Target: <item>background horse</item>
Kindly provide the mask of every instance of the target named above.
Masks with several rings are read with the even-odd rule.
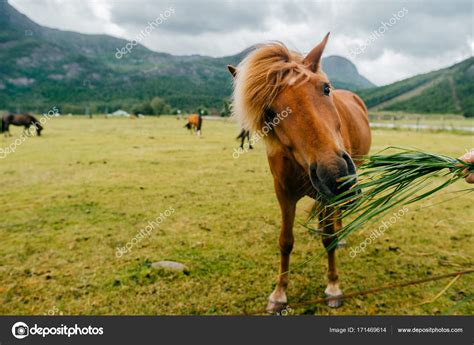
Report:
[[[4,115],[2,118],[1,128],[2,132],[5,132],[5,135],[12,135],[9,131],[9,126],[11,125],[20,126],[24,126],[24,132],[30,133],[29,132],[30,127],[34,127],[38,136],[40,136],[43,129],[40,123],[35,117],[30,114],[24,113],[26,114],[12,114]]]
[[[191,131],[196,131],[198,136],[202,135],[201,134],[202,121],[202,116],[197,114],[192,114],[188,116],[188,121],[184,127],[188,128]]]
[[[279,239],[280,253],[280,271],[275,289],[270,295],[267,307],[268,312],[277,312],[285,308],[287,302],[286,291],[288,283],[289,261],[294,242],[293,232],[296,204],[302,197],[309,196],[315,199],[337,195],[351,188],[348,184],[342,185],[341,178],[355,174],[356,165],[361,163],[360,158],[369,152],[371,140],[367,109],[361,99],[353,93],[345,90],[334,90],[320,66],[321,57],[328,39],[329,34],[305,57],[290,51],[282,44],[272,44],[262,45],[248,55],[237,68],[234,80],[233,105],[234,116],[238,118],[243,128],[253,131],[261,131],[267,125],[272,129],[264,136],[269,164],[274,180],[275,191],[281,209],[282,221]],[[328,284],[325,292],[330,298],[328,306],[337,307],[342,303],[342,292],[339,286],[335,254],[336,247],[332,245],[338,238],[333,234],[342,227],[338,210],[327,210],[319,223],[323,233],[322,239],[328,255]]]
[[[242,129],[240,133],[236,138],[237,140],[240,139],[241,139],[241,143],[240,148],[244,149],[244,144],[246,138],[249,144],[249,149],[253,149],[252,145],[250,143],[250,131],[243,129]]]
[[[245,129],[242,129],[240,133],[237,137],[236,139],[241,139],[241,143],[240,148],[242,148],[243,150],[245,139],[246,137],[247,139],[249,144],[249,148],[252,149],[253,149],[252,145],[250,143],[250,131]],[[235,78],[237,73],[237,69],[236,67],[231,65],[227,65],[227,68],[233,77],[234,78]]]

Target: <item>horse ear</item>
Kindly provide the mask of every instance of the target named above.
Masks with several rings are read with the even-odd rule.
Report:
[[[304,59],[303,62],[312,72],[316,72],[319,69],[321,57],[325,48],[330,33],[328,32],[324,38],[317,46],[312,49]]]
[[[227,68],[234,78],[235,78],[237,72],[237,68],[236,67],[231,65],[227,65]]]

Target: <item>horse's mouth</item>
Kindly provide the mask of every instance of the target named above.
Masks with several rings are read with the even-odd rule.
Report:
[[[340,157],[335,157],[334,161],[329,164],[324,165],[319,165],[315,162],[310,164],[308,174],[312,185],[315,190],[324,197],[328,199],[332,199],[339,195],[344,194],[344,197],[351,195],[350,189],[357,183],[356,168],[350,156],[345,152],[343,152]],[[357,195],[357,188],[354,188],[354,194]]]
[[[310,168],[309,174],[309,178],[313,187],[317,193],[321,195],[327,199],[333,199],[342,194],[344,198],[348,198],[352,196],[357,196],[360,192],[359,188],[354,187],[357,183],[357,179],[355,175],[349,175],[334,179],[334,181],[328,181],[329,185],[323,181],[317,173],[315,168]]]
[[[310,174],[309,178],[314,189],[317,193],[327,200],[333,200],[339,196],[339,195],[343,194],[343,198],[348,200],[346,205],[353,203],[361,192],[361,191],[358,187],[353,188],[351,187],[358,182],[352,177],[348,176],[350,182],[346,184],[343,182],[349,180],[344,177],[339,186],[337,194],[332,191],[320,180],[318,176],[313,176]]]
[[[309,178],[314,189],[320,194],[324,197],[329,199],[330,198],[334,197],[335,195],[321,180],[318,176],[315,168],[311,168],[310,167]]]

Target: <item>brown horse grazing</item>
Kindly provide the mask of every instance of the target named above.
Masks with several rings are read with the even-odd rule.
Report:
[[[24,133],[29,133],[30,127],[34,127],[38,136],[40,136],[43,129],[40,123],[35,117],[30,114],[24,113],[26,114],[12,114],[4,115],[1,120],[1,132],[5,132],[5,135],[12,135],[9,131],[9,126],[11,125],[20,126],[24,126]]]
[[[286,291],[288,284],[289,261],[294,242],[293,227],[297,201],[306,195],[315,199],[322,196],[331,197],[347,190],[350,186],[342,185],[341,178],[355,173],[355,162],[360,165],[360,158],[368,153],[371,145],[371,135],[368,120],[368,112],[362,100],[356,94],[342,90],[334,90],[320,66],[321,57],[328,39],[329,34],[304,57],[297,53],[291,52],[282,44],[270,44],[262,45],[248,55],[240,64],[234,80],[233,105],[234,115],[245,129],[253,131],[262,131],[262,127],[270,125],[271,129],[265,136],[268,160],[273,177],[276,194],[281,209],[282,221],[279,243],[281,256],[280,269],[276,287],[269,297],[267,308],[268,312],[278,312],[287,305]],[[338,307],[342,302],[337,272],[336,268],[335,247],[331,245],[338,239],[334,233],[342,226],[338,211],[328,210],[327,215],[336,215],[329,217],[323,217],[320,226],[323,231],[323,242],[328,254],[328,285],[325,291],[327,296],[334,297],[328,304],[332,307]]]
[[[192,132],[193,130],[196,131],[198,136],[202,135],[201,134],[202,121],[202,116],[197,114],[192,114],[188,116],[188,121],[184,127],[185,127],[191,131]]]

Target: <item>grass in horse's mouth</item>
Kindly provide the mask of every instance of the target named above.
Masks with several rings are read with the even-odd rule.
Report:
[[[447,187],[453,183],[463,178],[468,174],[464,171],[474,172],[474,164],[470,164],[456,158],[413,150],[394,147],[390,147],[377,154],[367,157],[361,168],[361,173],[357,176],[347,176],[339,179],[343,185],[359,179],[350,189],[334,197],[323,201],[324,207],[329,208],[339,209],[343,219],[352,216],[356,217],[351,220],[338,231],[338,238],[342,239],[361,227],[369,221],[376,221],[385,215],[389,210],[398,205],[407,205],[428,197],[434,193]],[[321,211],[321,209],[311,214],[305,226],[309,229],[314,230],[312,224],[316,223]],[[438,185],[431,187],[433,177],[442,177],[446,180]],[[395,153],[385,155],[381,153],[394,148]],[[461,190],[467,192],[473,192],[474,188]]]

